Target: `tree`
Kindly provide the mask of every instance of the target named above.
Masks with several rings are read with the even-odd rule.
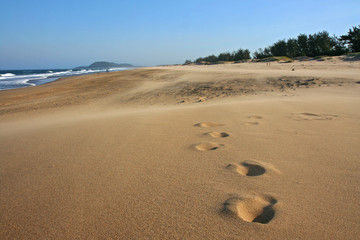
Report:
[[[335,45],[335,43],[332,37],[331,38],[329,34],[327,31],[323,31],[318,33],[318,44],[320,49],[321,55],[331,55],[332,53],[332,51]]]
[[[236,51],[232,54],[233,56],[233,60],[236,61],[244,60],[252,58],[250,56],[250,51],[248,49],[242,50],[244,49],[240,49]]]
[[[247,49],[245,49],[244,52],[244,59],[251,59],[250,53],[252,53]]]
[[[209,56],[208,56],[204,58],[203,57],[203,61],[204,61],[208,62],[213,63],[219,60],[217,58],[215,55],[211,55]]]
[[[291,58],[295,57],[299,55],[299,48],[297,40],[293,38],[289,38],[291,39],[288,39],[286,43],[287,47],[287,52],[286,56],[290,57]]]
[[[204,62],[208,62],[213,63],[217,61],[217,57],[215,55],[212,55],[202,58],[195,59],[197,60],[195,62],[198,64],[202,64]]]
[[[342,38],[339,38],[334,35],[332,38],[332,40],[334,43],[333,49],[332,50],[332,54],[330,54],[336,56],[341,55],[347,52],[348,52],[348,48],[345,46],[345,42],[340,39]]]
[[[269,47],[265,48],[264,50],[261,48],[260,48],[256,51],[255,51],[253,55],[255,59],[261,59],[271,57],[272,55]]]
[[[316,56],[327,55],[331,55],[331,51],[335,44],[332,39],[329,35],[329,33],[325,31],[321,31],[323,32],[319,32],[312,35],[310,33],[308,40],[309,52],[309,56],[316,57]]]
[[[267,57],[271,57],[272,56],[271,52],[270,47],[266,47],[263,52],[264,56]]]
[[[217,56],[217,61],[233,61],[233,56],[228,52],[224,53],[219,54],[218,58]]]
[[[260,48],[252,54],[255,59],[261,59],[276,56],[286,56],[291,58],[296,57],[305,56],[314,57],[324,55],[332,55],[334,56],[341,55],[349,51],[356,52],[360,52],[360,24],[349,29],[349,34],[343,35],[339,38],[335,36],[331,37],[327,31],[324,31],[313,34],[305,35],[307,34],[300,34],[295,38],[291,38],[287,40],[280,40],[270,46],[263,49]],[[204,58],[199,58],[194,62],[198,63],[207,62],[213,63],[217,61],[239,61],[251,58],[249,49],[240,49],[231,53],[227,52],[219,54],[217,57],[215,55],[211,55]]]
[[[260,48],[258,50],[253,53],[253,58],[255,59],[259,59],[263,58],[262,52],[264,51]]]
[[[343,35],[339,38],[350,48],[351,52],[360,52],[360,25],[352,27],[352,29],[349,29],[349,31],[347,35]]]
[[[308,44],[308,51],[307,56],[314,57],[316,56],[318,52],[316,44],[316,36],[315,36],[311,34],[309,34],[308,39],[307,46]]]
[[[271,54],[274,56],[286,56],[287,54],[287,45],[285,40],[279,40],[279,41],[273,44],[270,48]]]
[[[203,58],[199,58],[195,60],[196,64],[200,64],[205,60]]]
[[[301,34],[299,35],[298,35],[297,39],[298,47],[299,47],[297,56],[307,56],[309,52],[308,47],[308,36],[305,34]]]

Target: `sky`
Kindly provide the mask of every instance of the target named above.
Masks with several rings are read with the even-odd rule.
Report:
[[[354,0],[236,0],[184,0],[180,1],[162,0],[60,0],[0,0],[0,70],[21,69],[73,68],[79,66],[89,65],[96,61],[107,61],[145,66],[184,63],[186,59],[193,60],[213,54],[217,55],[222,52],[231,52],[240,48],[247,49],[253,52],[259,48],[264,48],[279,40],[297,36],[301,33],[310,34],[325,30],[337,36],[346,34],[351,27],[360,25],[360,0]]]

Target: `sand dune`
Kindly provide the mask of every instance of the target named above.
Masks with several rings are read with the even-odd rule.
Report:
[[[40,86],[0,92],[0,239],[6,239],[355,239],[360,233],[359,201],[360,167],[360,107],[360,63],[343,61],[337,57],[322,62],[310,61],[290,63],[246,63],[205,66],[167,66],[68,78]]]

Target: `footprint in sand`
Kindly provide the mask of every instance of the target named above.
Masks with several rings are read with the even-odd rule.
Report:
[[[262,116],[254,115],[250,115],[252,116],[248,116],[248,118],[253,119],[263,119],[263,117]]]
[[[266,168],[260,165],[246,162],[243,162],[239,164],[233,163],[226,166],[227,169],[234,171],[244,176],[258,176],[262,175],[266,172]]]
[[[305,112],[305,113],[294,114],[292,117],[293,119],[298,121],[303,120],[332,120],[334,118],[338,117],[338,115],[328,114],[318,114]]]
[[[206,142],[202,143],[195,145],[195,148],[200,151],[204,151],[215,150],[222,146],[223,146],[225,145],[221,144],[210,142]]]
[[[230,136],[228,133],[224,132],[207,132],[209,133],[205,133],[205,135],[208,135],[214,138],[224,138]]]
[[[245,122],[244,124],[249,126],[250,125],[259,125],[259,122]]]
[[[253,120],[260,120],[264,118],[261,116],[256,115],[253,115],[246,117]],[[257,125],[261,124],[257,121],[252,121],[254,122],[246,122],[243,124],[248,125]]]
[[[256,195],[258,196],[244,197],[234,197],[227,200],[223,205],[224,206],[222,212],[225,213],[235,214],[238,217],[247,222],[255,222],[263,224],[267,224],[274,218],[275,214],[275,209],[272,207],[277,203],[276,199],[268,195]]]
[[[201,122],[194,125],[194,126],[198,127],[202,127],[207,128],[212,127],[223,126],[223,124],[215,122]]]

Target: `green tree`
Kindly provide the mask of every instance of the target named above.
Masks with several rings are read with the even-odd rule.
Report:
[[[301,34],[299,35],[298,35],[297,39],[298,47],[299,47],[297,56],[307,56],[309,52],[308,47],[308,36],[305,34]]]
[[[341,40],[341,37],[339,38],[334,35],[332,38],[332,40],[334,43],[333,49],[332,50],[332,54],[330,54],[336,56],[341,55],[347,52],[348,52],[348,48],[345,46],[345,42]]]
[[[203,58],[203,62],[204,61],[208,62],[213,63],[219,60],[218,59],[215,55],[209,55],[211,56],[206,56],[208,57]]]
[[[315,36],[311,34],[309,34],[308,37],[308,43],[307,41],[308,47],[308,51],[307,56],[313,57],[317,55],[318,53],[317,47],[316,44],[316,36]]]
[[[220,53],[218,57],[217,56],[217,61],[233,61],[233,57],[232,54],[231,54],[228,52],[224,53]]]
[[[233,60],[236,61],[244,60],[252,58],[250,56],[250,51],[248,49],[242,50],[244,49],[240,49],[236,51],[232,54],[233,56]]]
[[[264,50],[261,48],[260,48],[256,51],[254,52],[253,57],[256,59],[260,59],[267,58],[272,56],[271,51],[269,47],[265,48]]]
[[[273,44],[270,48],[271,54],[274,56],[286,56],[287,54],[287,45],[285,40],[279,40],[279,41]]]
[[[298,44],[297,39],[291,38],[289,39],[288,39],[286,43],[287,47],[287,52],[286,56],[290,57],[291,58],[298,56],[300,54],[299,52],[299,48]]]
[[[251,59],[251,54],[250,50],[246,49],[244,51],[244,59]]]
[[[316,45],[317,49],[316,56],[323,55],[331,55],[333,47],[335,46],[335,43],[332,38],[327,31],[324,31],[314,34]]]
[[[201,64],[204,60],[204,59],[200,57],[201,58],[197,58],[195,61],[196,64]]]
[[[342,35],[340,38],[349,48],[351,52],[360,52],[360,25],[356,26],[354,26],[351,30],[350,28],[347,35]]]

